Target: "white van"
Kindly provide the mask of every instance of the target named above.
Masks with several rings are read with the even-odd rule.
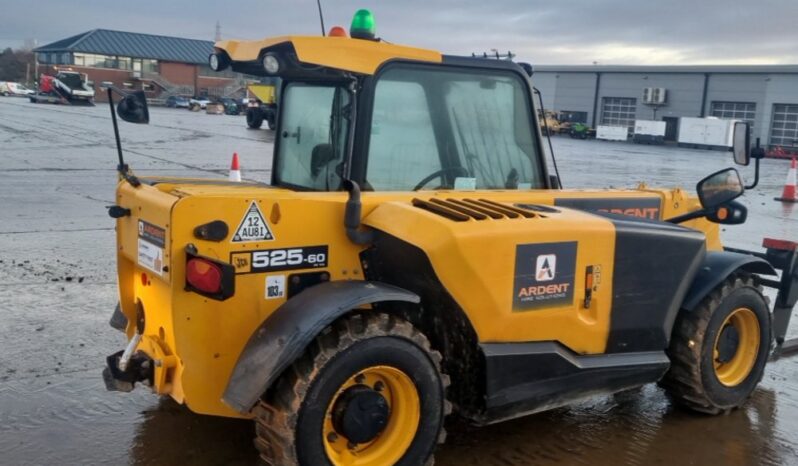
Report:
[[[23,85],[19,83],[13,82],[0,82],[0,95],[7,96],[26,96],[31,95],[36,92],[27,88]]]

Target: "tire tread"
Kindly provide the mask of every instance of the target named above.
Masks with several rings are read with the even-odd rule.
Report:
[[[451,403],[446,399],[445,394],[450,382],[449,377],[441,371],[441,354],[433,349],[425,336],[409,323],[387,314],[379,313],[357,313],[347,318],[341,319],[323,331],[313,342],[305,353],[279,378],[273,391],[269,396],[264,396],[253,409],[256,426],[255,446],[263,463],[274,466],[294,466],[298,464],[295,433],[299,414],[304,397],[313,382],[323,369],[325,365],[337,355],[359,341],[374,337],[389,336],[406,338],[422,349],[429,357],[440,377],[444,390],[444,417],[452,412]],[[442,425],[437,443],[445,442],[446,434]],[[430,456],[429,465],[435,460]]]
[[[756,284],[752,275],[736,274],[730,277],[706,297],[696,309],[691,312],[680,312],[674,327],[672,338],[667,353],[671,361],[670,369],[659,383],[674,399],[677,403],[698,412],[715,415],[730,411],[731,407],[718,405],[713,402],[702,381],[701,364],[701,355],[707,330],[714,311],[728,295],[738,288],[750,287],[762,294],[762,288]],[[761,379],[764,371],[761,372],[757,384]]]

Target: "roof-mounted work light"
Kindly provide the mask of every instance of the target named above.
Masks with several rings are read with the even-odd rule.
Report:
[[[273,53],[268,53],[263,56],[262,60],[262,64],[264,69],[268,74],[275,75],[280,71],[280,63],[278,59]]]

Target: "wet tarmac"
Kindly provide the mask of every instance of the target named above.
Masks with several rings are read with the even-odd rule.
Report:
[[[140,389],[128,394],[106,393],[100,375],[104,357],[124,345],[123,337],[106,323],[116,301],[113,223],[104,209],[113,202],[116,156],[107,107],[79,108],[31,104],[21,99],[0,97],[0,465],[96,464],[201,465],[254,464],[257,457],[251,442],[253,428],[250,422],[194,415],[185,408]],[[475,428],[455,421],[449,422],[447,443],[437,450],[437,466],[472,465],[798,465],[798,357],[771,363],[759,388],[744,408],[720,417],[694,415],[674,407],[662,391],[653,385],[611,396],[593,398],[581,404],[484,428]],[[268,182],[273,132],[247,130],[243,117],[215,116],[154,107],[150,126],[121,125],[127,162],[139,173],[224,177],[233,151],[240,154],[244,177]],[[565,186],[628,187],[644,180],[653,186],[691,186],[706,174],[731,165],[726,153],[554,138],[554,144]],[[765,160],[760,188],[743,197],[750,210],[749,223],[723,229],[727,245],[758,249],[763,235],[796,239],[798,235],[798,205],[788,208],[772,200],[781,190],[788,164],[783,161]],[[743,169],[749,178],[753,169]]]

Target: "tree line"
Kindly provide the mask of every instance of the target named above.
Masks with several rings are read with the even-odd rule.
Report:
[[[0,53],[0,81],[9,81],[26,83],[26,80],[33,81],[37,78],[34,76],[35,64],[34,54],[32,51],[20,50],[14,50],[7,48]]]

